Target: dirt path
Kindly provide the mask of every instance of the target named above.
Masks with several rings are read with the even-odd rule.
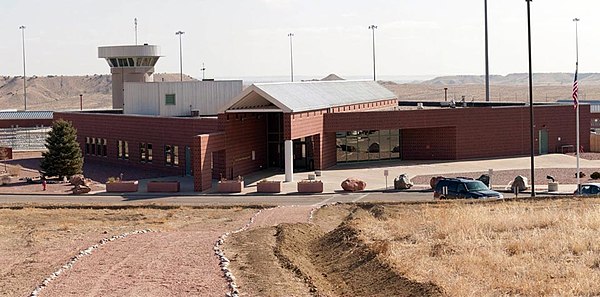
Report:
[[[157,232],[131,236],[122,240],[116,241],[100,249],[92,255],[83,259],[68,272],[60,277],[43,291],[41,296],[195,296],[223,296],[226,291],[226,284],[221,276],[217,260],[212,253],[212,243],[221,233],[216,231],[176,231],[172,232]]]

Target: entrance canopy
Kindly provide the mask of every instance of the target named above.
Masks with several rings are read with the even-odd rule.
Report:
[[[238,112],[276,112],[293,113],[324,109],[353,104],[366,103],[378,101],[396,99],[395,95],[384,87],[373,81],[312,81],[308,82],[273,83],[254,84],[247,88],[220,111],[227,113]]]

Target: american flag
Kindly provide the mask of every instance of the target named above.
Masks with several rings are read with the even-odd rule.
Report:
[[[575,73],[573,86],[572,93],[572,97],[574,101],[574,109],[577,109],[578,105],[578,81],[577,77],[578,73],[578,62],[576,65],[576,69]]]

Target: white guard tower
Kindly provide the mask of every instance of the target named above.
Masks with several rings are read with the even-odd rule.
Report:
[[[144,44],[145,45],[109,46],[98,47],[98,58],[105,58],[111,68],[112,80],[112,103],[113,109],[122,109],[124,106],[124,82],[153,82],[154,67],[160,57],[160,46]]]

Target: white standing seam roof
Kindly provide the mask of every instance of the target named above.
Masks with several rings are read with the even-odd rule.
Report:
[[[247,88],[240,94],[233,99],[231,103],[225,106],[221,112],[249,111],[250,110],[267,112],[270,111],[276,111],[290,113],[308,111],[354,104],[371,102],[385,100],[396,99],[396,96],[389,90],[374,81],[312,81],[308,82],[270,83],[258,84],[254,84]]]

